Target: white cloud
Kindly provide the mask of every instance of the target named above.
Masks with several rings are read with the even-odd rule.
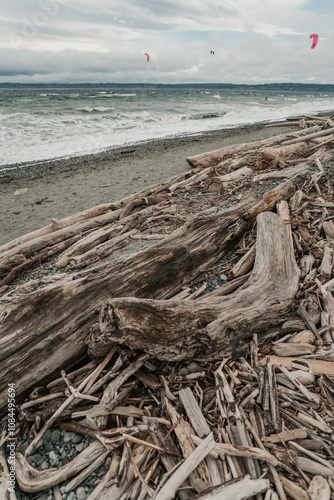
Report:
[[[321,2],[315,4],[306,0],[213,0],[150,0],[97,0],[93,3],[89,0],[16,0],[15,5],[10,0],[3,0],[0,27],[3,34],[0,43],[0,81],[101,81],[136,82],[147,78],[148,69],[144,55],[148,51],[151,55],[149,72],[161,83],[194,82],[242,82],[291,81],[302,82],[314,78],[314,82],[334,81],[331,68],[333,38],[331,25],[333,18],[326,12],[321,12]],[[313,31],[321,34],[317,49],[310,51],[311,42],[308,38]],[[211,49],[215,49],[215,57],[210,56]]]

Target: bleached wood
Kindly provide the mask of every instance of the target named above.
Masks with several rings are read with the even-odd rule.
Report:
[[[234,145],[193,156],[188,157],[186,160],[191,166],[205,168],[209,166],[218,160],[220,160],[227,156],[247,151],[254,150],[264,146],[279,144],[283,144],[283,140],[292,136],[288,133],[275,136],[267,139]],[[293,135],[300,137],[300,140],[305,140],[303,136],[305,136],[305,130],[297,131]],[[319,125],[307,129],[308,133],[316,131],[320,129]]]
[[[156,500],[172,500],[174,497],[178,489],[182,484],[197,467],[200,463],[210,452],[214,448],[215,444],[212,433],[210,433],[203,441],[181,465],[168,480],[154,498]]]
[[[320,475],[318,475],[313,477],[311,482],[308,488],[308,493],[310,497],[310,500],[330,500],[331,492],[330,486],[327,481],[326,478]]]
[[[241,341],[244,335],[249,336],[263,325],[269,326],[273,319],[277,326],[280,313],[284,316],[290,307],[293,298],[298,288],[299,278],[299,270],[296,263],[289,230],[281,219],[275,214],[267,212],[259,215],[257,221],[257,242],[254,268],[248,281],[241,289],[229,295],[222,302],[221,298],[199,299],[195,301],[170,301],[129,298],[110,299],[106,307],[105,326],[108,330],[110,339],[115,342],[127,344],[132,348],[141,349],[163,359],[180,359],[192,357],[197,349],[201,349],[200,341],[204,343],[206,349],[223,349],[227,352],[232,352],[234,347]]]
[[[100,442],[95,441],[86,448],[76,457],[72,461],[56,470],[54,469],[43,471],[37,470],[30,466],[27,461],[21,453],[16,453],[16,475],[19,486],[23,491],[31,493],[40,491],[51,488],[53,486],[73,476],[92,463],[105,452],[105,448]]]
[[[291,370],[293,361],[300,361],[304,363],[309,366],[312,372],[316,375],[321,375],[325,373],[329,376],[334,377],[334,362],[319,360],[308,358],[303,358],[293,357],[289,358],[271,355],[270,354],[270,359],[272,364],[285,366],[283,367],[287,368]],[[265,365],[265,359],[260,359],[260,365]]]
[[[303,489],[296,483],[290,480],[282,475],[279,475],[279,478],[283,486],[285,492],[294,500],[310,500],[308,493]]]
[[[334,127],[332,127],[327,129],[312,133],[305,134],[301,137],[296,137],[296,138],[281,142],[281,146],[294,144],[301,141],[307,141],[311,139],[315,138],[332,134],[334,131]]]
[[[268,479],[250,479],[248,475],[242,479],[233,481],[233,482],[216,487],[206,494],[201,495],[201,500],[245,500],[261,493],[269,489],[270,483]]]

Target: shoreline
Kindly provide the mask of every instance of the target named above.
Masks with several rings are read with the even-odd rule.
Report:
[[[163,181],[175,175],[192,169],[186,161],[187,157],[234,144],[254,141],[298,130],[299,126],[287,124],[282,127],[282,122],[260,123],[209,132],[197,135],[155,140],[103,152],[96,155],[85,155],[68,158],[35,163],[9,171],[7,175],[0,178],[0,195],[2,203],[2,210],[0,214],[0,245],[5,243],[50,223],[52,218],[60,219],[100,204],[113,202]],[[13,194],[22,189],[28,190],[20,194]]]
[[[123,145],[111,146],[96,152],[90,152],[90,151],[58,157],[8,164],[0,165],[0,182],[14,179],[35,177],[45,175],[49,172],[55,170],[59,171],[72,170],[82,167],[82,163],[87,164],[121,159],[126,155],[146,153],[175,146],[186,145],[190,143],[209,140],[217,138],[224,140],[226,134],[226,138],[235,136],[241,133],[253,130],[277,126],[284,130],[290,127],[286,124],[294,120],[291,118],[276,122],[268,121],[259,122],[252,124],[237,125],[210,131],[195,132],[182,135],[157,138],[131,143],[127,143]]]

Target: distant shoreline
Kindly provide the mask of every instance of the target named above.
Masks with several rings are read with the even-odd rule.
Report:
[[[308,89],[315,89],[318,87],[323,92],[326,88],[334,91],[334,84],[316,83],[302,83],[286,82],[282,83],[278,82],[274,83],[249,84],[245,83],[217,83],[213,82],[207,83],[166,83],[120,82],[102,82],[98,83],[90,82],[65,82],[41,83],[7,82],[0,82],[0,88],[16,87],[33,87],[37,88],[56,87],[60,88],[73,87],[89,87],[93,88],[100,87],[122,87],[126,86],[131,87],[154,87],[187,88],[235,88],[279,90],[293,90],[295,91],[299,89],[304,91]]]

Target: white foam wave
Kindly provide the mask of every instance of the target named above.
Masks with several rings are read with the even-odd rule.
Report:
[[[157,138],[193,134],[235,126],[261,122],[280,121],[286,118],[299,115],[334,110],[334,95],[307,97],[305,92],[302,97],[276,93],[268,96],[266,101],[264,93],[242,94],[224,92],[220,94],[213,94],[202,90],[193,95],[164,91],[165,95],[158,89],[155,96],[151,98],[144,94],[129,92],[106,93],[102,90],[98,98],[92,105],[91,97],[81,92],[67,92],[65,100],[50,100],[50,107],[37,110],[34,102],[17,111],[17,107],[8,108],[1,116],[0,129],[0,165],[9,165],[17,163],[99,151],[103,149]],[[114,102],[115,106],[105,106],[105,97],[119,97]],[[130,101],[129,96],[138,96]]]

